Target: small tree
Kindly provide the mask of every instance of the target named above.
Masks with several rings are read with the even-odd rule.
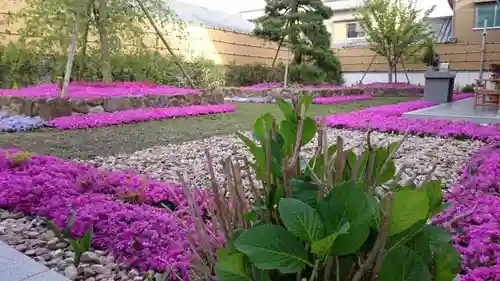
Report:
[[[80,55],[83,61],[89,39],[93,37],[98,39],[101,56],[100,65],[103,82],[112,80],[110,56],[114,51],[128,47],[141,48],[145,47],[143,41],[147,35],[147,29],[152,19],[158,27],[170,27],[172,23],[179,24],[179,22],[173,18],[173,14],[164,0],[151,0],[141,1],[141,6],[134,0],[25,0],[26,6],[13,17],[25,24],[19,31],[23,40],[34,37],[39,38],[35,43],[36,47],[47,53],[69,49],[72,40],[70,34],[74,34],[75,20],[75,5],[80,11],[78,30],[82,31],[79,37]],[[149,11],[148,17],[144,14],[144,10]],[[80,68],[84,63],[80,61]]]
[[[265,15],[257,19],[254,34],[272,41],[278,42],[279,46],[275,58],[273,62],[273,66],[280,48],[286,37],[293,54],[293,62],[296,64],[307,62],[313,63],[327,74],[327,77],[330,82],[342,82],[340,62],[333,53],[331,46],[330,34],[327,30],[323,21],[328,19],[333,15],[333,11],[320,0],[266,0]]]
[[[386,58],[389,68],[388,74],[389,82],[392,82],[392,74],[395,70],[398,63],[402,61],[404,57],[409,57],[420,51],[425,47],[425,43],[432,37],[432,32],[427,24],[424,20],[432,12],[434,8],[426,9],[419,9],[415,7],[416,0],[365,0],[364,5],[358,12],[357,19],[359,23],[365,32],[369,47],[373,52]]]

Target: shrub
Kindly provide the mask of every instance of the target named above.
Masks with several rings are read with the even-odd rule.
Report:
[[[422,185],[417,187],[412,179],[404,184],[400,184],[401,173],[397,171],[393,158],[402,142],[396,142],[380,148],[372,145],[369,132],[363,152],[358,156],[352,149],[345,149],[342,138],[338,137],[336,145],[328,146],[324,122],[318,127],[315,119],[305,115],[312,102],[312,96],[302,96],[293,106],[278,98],[277,103],[285,118],[279,124],[271,114],[265,114],[257,119],[253,127],[252,138],[238,134],[253,156],[254,163],[244,159],[245,165],[242,169],[249,180],[248,189],[253,200],[247,202],[239,165],[229,157],[224,163],[229,196],[223,196],[212,172],[212,189],[215,200],[215,211],[211,216],[213,225],[219,225],[227,240],[225,248],[218,249],[215,270],[218,281],[241,279],[249,280],[278,280],[306,278],[310,280],[348,280],[352,281],[369,280],[441,280],[452,281],[460,272],[460,256],[451,243],[451,234],[443,228],[427,224],[429,218],[444,210],[443,197],[440,182],[424,180]],[[318,132],[318,139],[315,156],[305,160],[301,155],[301,148],[312,141]],[[252,177],[261,182],[263,188],[258,190],[252,182]]]
[[[474,86],[471,84],[467,84],[469,85],[464,85],[466,86],[462,87],[460,92],[465,93],[473,93],[474,91]]]
[[[266,82],[280,82],[284,80],[285,67],[282,63],[273,68],[262,64],[256,64],[236,65],[232,64],[227,68],[225,77],[227,86],[248,86]],[[290,83],[305,84],[315,84],[339,82],[335,80],[329,79],[328,74],[314,64],[304,63],[302,64],[292,64],[289,66],[288,81]]]
[[[319,84],[323,83],[327,81],[327,76],[325,72],[320,69],[316,66],[312,64],[302,63],[304,64],[296,64],[290,65],[289,72],[289,83],[308,84]]]
[[[284,66],[279,66],[274,68],[261,64],[254,63],[256,64],[252,64],[238,65],[232,64],[227,67],[225,77],[226,85],[231,86],[248,86],[260,83],[267,82],[273,82],[282,81],[284,76]]]
[[[57,78],[63,76],[67,57],[65,53],[57,53],[47,54],[39,53],[28,47],[18,43],[11,43],[6,46],[0,47],[0,82],[2,87],[9,88],[16,83],[25,86],[45,82],[55,82]],[[122,52],[116,52],[111,55],[112,76],[115,81],[148,81],[156,83],[182,86],[186,85],[182,74],[172,59],[157,52],[150,51]],[[184,66],[198,88],[214,87],[222,85],[224,81],[224,75],[222,69],[211,60],[196,58],[191,61],[183,61]],[[72,74],[72,81],[97,81],[102,79],[99,62],[100,58],[98,50],[94,48],[89,48],[83,61],[80,53],[76,53]]]

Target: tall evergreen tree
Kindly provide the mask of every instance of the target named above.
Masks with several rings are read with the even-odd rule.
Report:
[[[269,40],[277,42],[282,45],[285,40],[288,41],[294,56],[293,63],[298,64],[309,62],[313,63],[327,74],[329,82],[342,82],[340,63],[333,53],[331,46],[330,34],[327,30],[323,21],[328,19],[333,15],[333,11],[328,7],[324,5],[322,0],[266,0],[265,15],[256,20],[256,27],[254,34]]]

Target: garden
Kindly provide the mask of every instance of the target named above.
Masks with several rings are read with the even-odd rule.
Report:
[[[219,66],[203,58],[188,60],[145,49],[125,52],[119,43],[124,35],[106,35],[106,30],[118,30],[122,21],[137,23],[156,0],[138,1],[138,6],[119,0],[108,9],[108,21],[102,22],[103,6],[83,0],[71,7],[63,0],[27,0],[40,5],[27,8],[31,17],[23,34],[39,30],[41,41],[37,46],[21,41],[0,47],[0,209],[0,241],[71,280],[84,281],[240,281],[333,281],[500,281],[500,221],[496,215],[500,200],[500,125],[432,119],[405,119],[403,113],[433,106],[433,102],[423,100],[424,85],[392,82],[392,66],[414,49],[410,42],[422,42],[429,35],[411,7],[403,9],[391,0],[370,0],[371,13],[382,10],[397,18],[400,12],[414,32],[398,50],[407,50],[391,57],[388,82],[347,84],[342,81],[341,67],[331,48],[323,20],[333,13],[328,7],[304,3],[299,20],[288,7],[268,3],[269,16],[260,19],[263,30],[256,29],[255,34],[280,43],[294,42],[293,61],[289,64]],[[99,47],[87,46],[87,38],[79,39],[78,29],[99,35]],[[454,91],[453,100],[467,99],[473,95],[468,88]],[[298,23],[304,34],[312,39],[311,47],[289,25]],[[44,33],[62,29],[65,40],[55,40]],[[51,29],[35,29],[57,16]],[[276,29],[276,9],[284,13],[278,18],[283,28]],[[52,12],[56,6],[69,12],[56,15]],[[132,28],[132,39],[144,34]],[[321,27],[308,30],[306,22]],[[157,11],[146,18],[162,17]],[[318,10],[312,18],[308,9]],[[67,55],[56,50],[69,50]]]

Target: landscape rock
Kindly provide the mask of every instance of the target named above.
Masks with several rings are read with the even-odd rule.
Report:
[[[84,252],[81,257],[80,259],[81,263],[96,263],[96,264],[100,263],[100,258],[96,253],[92,252]]]
[[[40,104],[39,113],[40,117],[45,120],[52,120],[59,117],[68,116],[72,115],[72,108],[71,104],[68,99],[58,98],[50,98],[52,99],[47,99],[45,103]]]
[[[79,275],[76,267],[72,265],[71,265],[67,267],[66,267],[64,271],[64,276],[71,280],[76,280],[76,279],[78,276]]]

